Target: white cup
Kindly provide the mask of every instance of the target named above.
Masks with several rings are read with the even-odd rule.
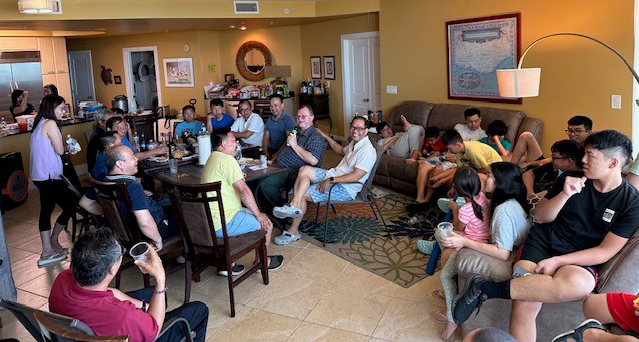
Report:
[[[177,173],[178,171],[178,160],[176,159],[169,159],[169,165],[170,173]]]
[[[453,229],[453,224],[449,222],[442,222],[438,224],[437,227],[439,230],[441,236],[448,237],[450,236]]]
[[[135,260],[140,260],[148,263],[150,261],[148,257],[148,253],[151,246],[146,242],[139,242],[132,247],[129,252],[130,256]]]

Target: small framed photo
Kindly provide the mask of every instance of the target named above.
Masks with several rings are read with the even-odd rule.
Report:
[[[121,76],[114,76],[114,83],[117,84],[122,84]]]
[[[228,82],[235,79],[235,78],[234,74],[225,74],[224,77],[224,81],[227,82]]]
[[[192,58],[172,58],[168,59],[163,59],[165,78],[165,87],[194,87],[194,82],[193,63]]]
[[[324,74],[324,78],[327,79],[331,80],[335,80],[335,60],[334,56],[324,56],[323,58]]]
[[[318,79],[322,78],[321,67],[321,57],[319,56],[312,56],[310,57],[311,65],[311,78]]]

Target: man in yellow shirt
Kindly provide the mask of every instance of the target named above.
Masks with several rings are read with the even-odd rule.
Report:
[[[456,162],[459,167],[467,163],[481,173],[487,173],[490,169],[490,164],[503,161],[501,157],[490,145],[475,141],[463,141],[461,136],[456,130],[447,130],[442,137],[442,142],[454,156],[448,156],[447,160],[451,162]]]
[[[234,156],[236,151],[237,143],[235,136],[229,129],[219,129],[212,132],[211,139],[212,147],[214,151],[208,159],[203,171],[201,183],[221,182],[221,194],[228,237],[244,234],[261,229],[266,230],[266,246],[270,245],[272,229],[272,223],[266,214],[260,212],[252,192],[244,180],[244,176],[238,163]],[[223,233],[221,227],[221,217],[218,204],[210,205],[211,213],[218,238],[223,238]],[[269,256],[268,262],[270,271],[279,268],[283,261],[283,256],[279,255]],[[240,264],[233,267],[233,275],[240,275],[245,269]],[[228,275],[227,270],[220,270],[221,275]],[[256,263],[259,258],[256,251]],[[241,204],[246,205],[244,209]]]

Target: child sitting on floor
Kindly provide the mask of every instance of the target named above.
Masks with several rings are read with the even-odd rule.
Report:
[[[452,210],[453,216],[452,222],[455,230],[460,232],[462,236],[475,241],[486,243],[490,234],[490,202],[481,191],[481,181],[477,171],[469,167],[463,166],[456,171],[454,177],[454,189],[458,196],[463,197],[467,203],[458,208],[457,202],[451,199],[449,205]],[[456,293],[457,284],[455,279],[456,275],[455,258],[457,250],[448,248],[442,251],[441,260],[442,269],[440,276],[445,296],[447,307],[447,317],[441,317],[440,321],[446,325],[439,336],[446,341],[451,337],[457,327],[452,316],[451,306]],[[418,249],[426,254],[430,254],[435,241],[419,240]],[[442,237],[437,229],[434,236],[439,241]]]

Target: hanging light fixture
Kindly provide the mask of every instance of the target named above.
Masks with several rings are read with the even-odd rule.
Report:
[[[19,0],[18,3],[19,12],[27,14],[42,14],[61,13],[61,8],[59,0]]]

